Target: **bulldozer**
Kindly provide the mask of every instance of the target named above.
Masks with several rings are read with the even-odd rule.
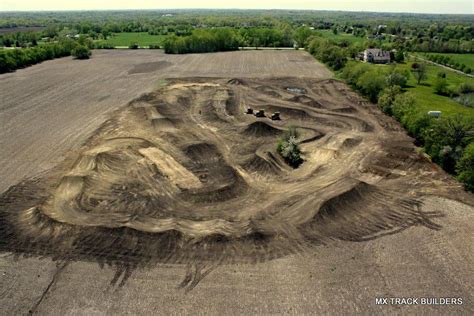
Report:
[[[265,117],[265,113],[263,109],[261,109],[257,111],[256,110],[255,115],[257,117]]]
[[[280,117],[280,112],[275,112],[271,115],[271,119],[274,120],[278,120],[282,119]]]

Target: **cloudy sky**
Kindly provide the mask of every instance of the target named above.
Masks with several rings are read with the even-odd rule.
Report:
[[[162,9],[185,8],[230,8],[253,9],[304,9],[327,10],[366,11],[393,12],[436,13],[453,13],[474,14],[474,0],[380,0],[376,1],[370,0],[292,0],[240,0],[234,1],[212,0],[204,0],[196,1],[186,0],[164,1],[151,0],[137,1],[103,0],[84,0],[76,1],[54,0],[0,0],[0,11],[31,10],[87,10],[110,9]]]

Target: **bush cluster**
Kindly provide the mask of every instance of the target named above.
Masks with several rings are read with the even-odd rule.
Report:
[[[88,47],[83,45],[78,45],[71,51],[71,55],[78,59],[89,59],[89,58],[91,55],[91,53]]]
[[[410,93],[402,91],[410,75],[409,71],[401,71],[395,68],[388,71],[362,63],[350,62],[343,69],[340,74],[352,87],[367,97],[373,102],[377,102],[379,107],[383,112],[396,118],[403,126],[432,159],[436,163],[440,165],[444,170],[457,176],[459,180],[463,182],[467,190],[474,191],[474,174],[472,170],[472,162],[474,155],[473,143],[474,131],[474,120],[460,116],[448,117],[443,117],[439,119],[434,118],[422,112],[417,109],[416,100]],[[444,95],[454,95],[458,93],[449,89],[445,73],[439,73],[432,84],[436,93]],[[466,103],[472,102],[473,85],[468,83],[462,83],[458,90]],[[414,67],[413,76],[418,75],[417,79],[425,77],[419,73],[419,69],[425,67],[418,64]]]
[[[313,56],[317,59],[325,63],[334,70],[340,70],[345,66],[347,61],[348,53],[345,49],[338,46],[334,44],[328,40],[323,38],[314,37],[309,40],[308,51]]]
[[[235,31],[228,28],[219,28],[221,29],[197,30],[192,33],[192,35],[186,36],[178,36],[174,35],[170,36],[164,41],[163,46],[165,53],[172,54],[197,53],[212,52],[225,51],[238,50],[239,46],[239,42]]]
[[[285,160],[285,162],[294,168],[298,168],[302,164],[303,160],[301,157],[301,151],[297,142],[298,134],[296,128],[290,127],[286,133],[280,138],[277,144],[277,150],[280,154]]]
[[[71,55],[74,50],[79,46],[86,48],[89,51],[87,47],[81,45],[77,42],[73,40],[64,40],[56,43],[26,48],[20,48],[0,50],[0,73],[10,72],[20,68],[23,68],[43,61]]]
[[[386,113],[393,116],[401,123],[411,136],[415,137],[419,145],[422,145],[425,151],[431,158],[436,163],[449,173],[457,175],[458,179],[464,183],[466,189],[474,192],[474,174],[473,170],[474,148],[474,120],[464,117],[460,115],[445,117],[438,119],[431,117],[425,113],[420,113],[416,107],[416,101],[414,97],[408,93],[404,93],[397,86],[386,88],[380,96],[378,104],[381,109]]]

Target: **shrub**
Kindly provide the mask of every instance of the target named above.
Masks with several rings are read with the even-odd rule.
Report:
[[[389,74],[386,78],[386,82],[388,86],[396,86],[405,87],[407,83],[408,77],[407,79],[407,75],[403,74],[399,71],[394,70],[393,72]]]
[[[347,56],[351,53],[347,51],[325,39],[313,37],[308,47],[308,51],[317,59],[326,64],[333,69],[336,70],[342,69],[346,64],[347,60]]]
[[[426,151],[436,163],[440,164],[445,170],[451,173],[455,173],[455,166],[461,157],[463,149],[472,142],[474,133],[474,120],[466,118],[459,114],[457,115],[439,119],[434,122],[432,128],[424,133],[423,137]]]
[[[378,97],[380,92],[385,88],[385,75],[376,70],[371,70],[361,75],[357,81],[356,86],[360,89],[362,93],[368,97],[371,102],[377,102]]]
[[[463,84],[462,82],[458,89],[460,94],[464,94],[473,93],[474,91],[474,84],[468,82],[464,82]]]
[[[294,168],[298,168],[304,160],[301,157],[301,152],[298,144],[296,140],[298,135],[296,128],[290,127],[283,137],[278,140],[277,146],[277,150],[280,154],[285,160],[285,162]]]
[[[139,47],[140,46],[136,43],[132,43],[129,45],[129,49],[138,49]]]
[[[448,87],[448,83],[446,79],[447,78],[440,77],[438,76],[434,81],[433,86],[435,93],[439,94],[440,95],[448,95],[450,91],[449,91]]]
[[[402,63],[404,60],[404,53],[402,51],[398,50],[395,54],[394,59],[397,63]]]
[[[97,49],[115,49],[115,45],[114,47],[112,44],[101,42],[97,42],[94,44],[94,48]]]
[[[415,106],[415,100],[413,96],[411,94],[407,93],[402,93],[404,94],[400,94],[396,95],[392,104],[392,108],[393,116],[399,121],[403,124],[405,116],[409,116],[413,111]]]
[[[160,45],[156,44],[151,44],[150,46],[149,44],[149,49],[160,49]]]
[[[89,48],[83,45],[79,45],[71,51],[71,53],[75,58],[80,59],[89,59],[89,58],[91,55]]]
[[[474,107],[474,93],[471,93],[467,94],[462,94],[454,99],[457,102],[465,106],[472,107]]]
[[[474,192],[474,142],[471,142],[465,149],[463,154],[461,158],[456,165],[456,170],[458,174],[457,179],[464,183],[465,189],[469,191]]]
[[[351,85],[355,87],[360,76],[365,73],[371,69],[369,65],[362,63],[349,63],[343,70],[341,74],[342,77]]]
[[[396,96],[401,93],[401,89],[399,86],[395,85],[394,86],[390,86],[384,89],[380,96],[378,100],[378,105],[381,110],[385,113],[389,115],[393,115],[392,109],[392,105],[394,101]]]

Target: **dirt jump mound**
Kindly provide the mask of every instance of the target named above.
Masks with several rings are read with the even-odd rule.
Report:
[[[336,81],[305,80],[288,78],[261,80],[207,79],[170,80],[168,85],[136,100],[115,114],[76,152],[54,169],[37,179],[30,179],[11,188],[0,197],[0,248],[5,251],[44,255],[66,260],[85,259],[130,268],[165,262],[182,263],[197,262],[223,263],[263,261],[297,252],[310,251],[320,244],[336,239],[362,241],[396,232],[414,225],[438,228],[430,219],[441,215],[421,212],[419,199],[437,173],[432,164],[415,151],[410,139],[396,128],[396,124]],[[278,140],[290,125],[297,130],[304,163],[296,169],[289,167],[276,150]],[[260,117],[245,113],[248,107],[265,110],[266,116]],[[270,116],[275,109],[280,112],[280,120],[271,120]],[[286,87],[301,87],[297,94]]]

